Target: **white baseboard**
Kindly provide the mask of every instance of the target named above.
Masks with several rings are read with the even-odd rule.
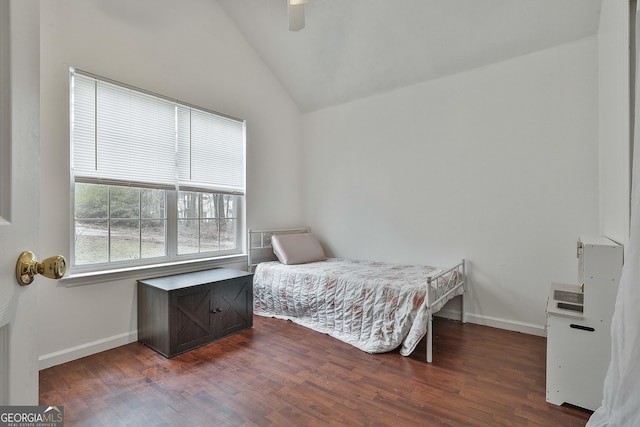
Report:
[[[43,355],[39,357],[39,369],[41,370],[64,363],[104,351],[137,341],[137,331],[138,330],[116,335],[74,347]]]
[[[39,370],[44,369],[114,348],[137,341],[137,331],[131,331],[131,332],[120,334],[45,355],[39,357]],[[544,326],[530,324],[470,313],[466,313],[466,322],[539,336],[546,337],[546,332]],[[443,309],[434,315],[436,316],[456,320],[460,320],[460,311]]]
[[[509,320],[471,313],[466,313],[466,322],[486,326],[513,331],[524,333],[532,335],[546,337],[545,325],[537,325]],[[450,310],[445,310],[443,309],[436,313],[435,316],[456,320],[460,320],[460,311]]]

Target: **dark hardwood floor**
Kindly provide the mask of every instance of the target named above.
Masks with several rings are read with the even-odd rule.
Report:
[[[286,321],[255,316],[254,328],[167,360],[139,342],[40,371],[40,405],[64,405],[65,426],[412,426],[584,426],[591,412],[548,404],[545,400],[545,362],[546,342],[544,338],[437,318],[434,329],[434,363],[426,364],[424,343],[408,358],[396,353],[368,354],[332,338]]]

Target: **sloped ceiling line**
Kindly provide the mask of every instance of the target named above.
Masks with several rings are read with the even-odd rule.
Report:
[[[306,27],[299,32],[288,31],[286,0],[217,0],[267,65],[282,83],[302,112],[308,112],[401,87],[445,76],[567,43],[597,34],[602,0],[314,0],[305,4]]]

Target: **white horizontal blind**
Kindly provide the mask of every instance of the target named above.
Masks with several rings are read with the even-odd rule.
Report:
[[[95,135],[96,131],[95,104],[95,100],[96,84],[95,80],[77,75],[73,75],[71,81],[72,86],[71,95],[71,112],[72,160],[71,167],[75,172],[76,175],[93,175],[97,172],[96,155],[96,146]]]
[[[190,180],[191,158],[191,108],[183,106],[179,106],[177,109],[178,149],[178,175],[179,179],[186,181]]]
[[[175,130],[175,103],[126,88],[75,73],[73,96],[74,118],[73,142],[74,148],[74,159],[73,166],[76,177],[93,178],[100,180],[154,184],[163,187],[174,185],[176,173],[175,162],[176,139]]]
[[[244,143],[229,144],[229,141],[244,141],[244,123],[225,117],[215,115],[193,108],[190,111],[190,140],[188,146],[183,138],[179,138],[179,153],[190,153],[181,157],[189,160],[189,164],[185,161],[180,161],[179,178],[181,187],[208,189],[219,192],[232,193],[244,193]]]
[[[113,179],[172,185],[175,181],[175,104],[170,102],[125,88],[99,81],[97,95],[97,134],[96,141],[99,172]]]
[[[110,183],[173,188],[179,186],[191,189],[244,194],[245,181],[244,122],[209,112],[158,96],[72,71],[72,170],[77,181]]]

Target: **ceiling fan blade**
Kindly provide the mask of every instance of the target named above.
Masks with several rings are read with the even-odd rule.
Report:
[[[298,31],[304,28],[305,26],[304,4],[292,4],[288,2],[288,9],[289,31]]]

